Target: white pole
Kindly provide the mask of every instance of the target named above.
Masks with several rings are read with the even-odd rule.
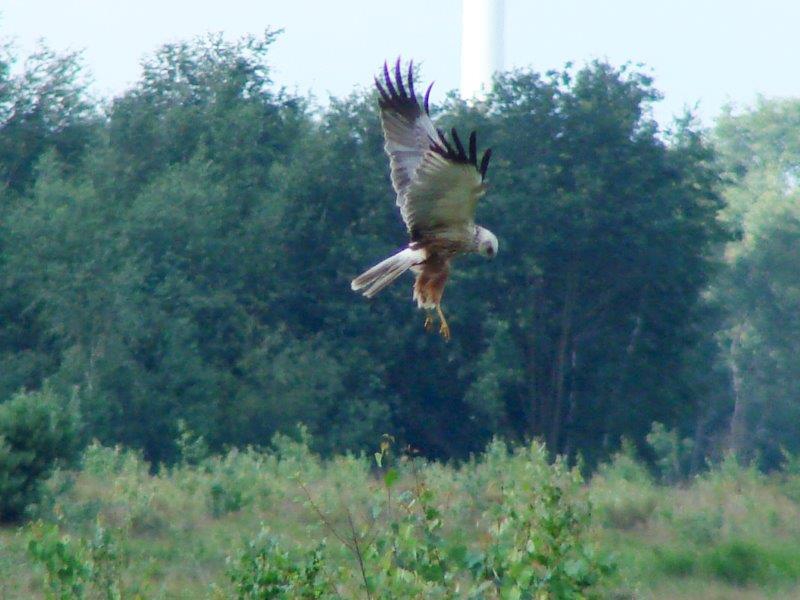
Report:
[[[468,100],[485,98],[486,92],[490,89],[494,73],[503,69],[504,0],[462,0],[461,82],[460,91],[462,99]]]

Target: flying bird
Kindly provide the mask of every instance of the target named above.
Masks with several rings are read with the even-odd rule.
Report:
[[[371,298],[409,269],[416,275],[412,295],[420,309],[426,310],[425,329],[432,329],[434,310],[440,321],[440,333],[445,340],[450,340],[450,330],[441,307],[442,296],[449,273],[451,260],[461,254],[476,253],[492,259],[498,252],[498,240],[492,232],[474,223],[475,206],[487,189],[485,181],[491,150],[487,149],[478,162],[476,135],[474,131],[469,135],[466,149],[454,128],[450,131],[451,141],[442,130],[435,127],[429,112],[429,99],[432,83],[425,92],[421,107],[414,89],[413,62],[409,63],[405,83],[399,58],[394,67],[394,82],[386,62],[383,67],[383,83],[376,77],[381,119],[385,141],[385,150],[390,159],[391,179],[396,195],[396,203],[409,232],[410,242],[406,248],[379,263],[351,281],[351,288]]]

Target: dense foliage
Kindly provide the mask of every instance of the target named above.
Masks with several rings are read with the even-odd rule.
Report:
[[[470,257],[458,263],[444,302],[455,335],[451,344],[425,334],[405,280],[369,303],[349,291],[349,279],[405,242],[405,233],[394,206],[374,96],[357,93],[319,110],[270,83],[267,36],[230,43],[217,36],[165,46],[145,63],[140,82],[105,106],[92,102],[84,92],[77,58],[43,52],[19,71],[8,52],[0,70],[0,196],[0,390],[6,399],[20,389],[39,389],[47,380],[55,394],[78,396],[86,432],[102,442],[141,448],[152,462],[174,461],[180,421],[201,434],[211,447],[264,443],[275,433],[306,424],[320,452],[365,447],[386,431],[433,457],[467,457],[496,433],[514,441],[541,437],[551,450],[597,462],[617,447],[623,434],[641,445],[654,420],[695,438],[693,464],[722,447],[734,403],[728,365],[716,342],[727,300],[704,297],[725,240],[719,171],[709,145],[686,118],[671,132],[659,131],[648,110],[658,95],[647,76],[599,63],[542,75],[524,70],[503,75],[486,102],[471,106],[452,99],[435,115],[445,123],[478,129],[480,146],[494,148],[487,195],[477,218],[499,235],[501,252],[491,265]],[[771,261],[762,251],[747,260]]]

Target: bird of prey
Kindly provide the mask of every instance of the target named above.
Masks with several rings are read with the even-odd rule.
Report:
[[[396,195],[396,203],[409,232],[410,242],[406,248],[379,263],[351,281],[351,288],[371,298],[410,268],[416,276],[413,288],[413,298],[421,309],[426,310],[425,329],[432,329],[434,310],[440,321],[440,334],[446,340],[450,340],[450,330],[441,308],[441,302],[452,259],[460,254],[477,253],[489,258],[494,257],[498,250],[498,239],[490,231],[473,223],[476,204],[486,191],[485,177],[492,150],[486,150],[478,162],[475,131],[470,134],[466,150],[455,129],[451,129],[451,140],[431,121],[428,102],[432,84],[427,88],[421,107],[414,89],[413,63],[409,63],[405,83],[399,58],[394,66],[394,82],[387,64],[383,65],[383,85],[377,76],[374,82],[380,95],[379,102],[386,152],[390,158],[391,179]]]

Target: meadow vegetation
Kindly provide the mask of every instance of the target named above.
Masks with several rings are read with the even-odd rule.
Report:
[[[550,457],[541,443],[513,447],[494,439],[484,452],[458,465],[427,461],[385,437],[375,455],[343,455],[325,460],[311,451],[303,430],[294,438],[278,434],[268,449],[231,450],[223,455],[203,453],[204,441],[186,431],[179,443],[184,455],[178,464],[153,470],[136,451],[90,444],[74,469],[57,469],[45,483],[39,503],[28,507],[29,523],[0,532],[0,595],[5,598],[576,598],[739,598],[788,597],[800,592],[800,476],[789,464],[785,473],[768,476],[729,457],[690,480],[667,484],[668,472],[651,471],[635,456],[629,443],[588,479],[561,459]]]

